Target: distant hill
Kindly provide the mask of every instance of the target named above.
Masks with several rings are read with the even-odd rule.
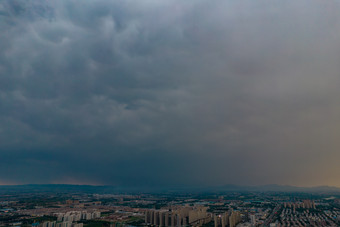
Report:
[[[175,188],[167,187],[158,188],[156,187],[126,187],[104,186],[82,185],[58,184],[29,184],[25,185],[5,185],[0,186],[0,194],[32,193],[96,193],[100,194],[115,193],[133,193],[144,192],[148,193],[169,192],[199,192],[210,193],[219,192],[217,193],[226,192],[296,192],[319,193],[340,193],[340,188],[328,186],[308,187],[301,187],[286,185],[280,185],[274,184],[255,186],[244,186],[231,184],[214,187],[173,187]]]
[[[227,185],[221,186],[216,188],[217,190],[230,191],[256,191],[271,192],[269,191],[276,192],[274,191],[281,192],[340,192],[340,188],[336,187],[328,186],[306,187],[300,187],[287,185],[269,184],[268,185],[252,186]]]
[[[103,193],[111,191],[114,188],[110,186],[103,186],[81,185],[59,184],[29,184],[27,185],[16,185],[0,186],[0,194],[5,194],[26,193],[35,193],[39,192],[44,193],[99,193]]]

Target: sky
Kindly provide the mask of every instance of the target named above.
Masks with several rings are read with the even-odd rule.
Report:
[[[231,184],[248,185],[281,184],[304,186],[328,185],[340,186],[340,138],[340,1],[286,0],[137,0],[0,0],[0,184],[41,184],[54,183],[158,187],[187,186],[211,186]]]

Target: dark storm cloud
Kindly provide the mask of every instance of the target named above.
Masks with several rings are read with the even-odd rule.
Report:
[[[340,170],[337,166],[340,104],[339,47],[340,29],[339,4],[335,2],[307,1],[124,1],[12,1],[0,1],[0,135],[1,169],[0,182],[27,183],[91,183],[125,185],[140,185],[223,184],[227,183],[250,184],[277,183],[306,185],[323,184],[340,185],[336,180]]]

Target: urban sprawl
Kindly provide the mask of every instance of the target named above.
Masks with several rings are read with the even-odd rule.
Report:
[[[78,193],[27,192],[23,193],[0,193],[0,226],[27,226],[56,227],[111,226],[128,226],[183,227],[187,226],[218,227],[267,227],[310,226],[340,226],[340,197],[336,195],[323,194],[276,192],[249,192],[185,193],[117,193]]]

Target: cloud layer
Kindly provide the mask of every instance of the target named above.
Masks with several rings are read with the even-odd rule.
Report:
[[[256,184],[335,185],[340,186],[338,161],[340,157],[339,149],[340,121],[340,26],[339,3],[332,1],[254,1],[250,0],[202,1],[111,0],[86,1],[8,0],[0,3],[0,182],[25,183],[78,183],[156,186],[185,185]]]

